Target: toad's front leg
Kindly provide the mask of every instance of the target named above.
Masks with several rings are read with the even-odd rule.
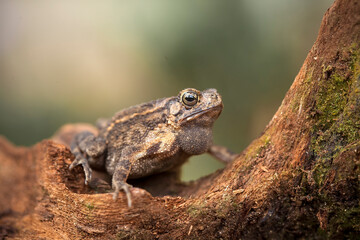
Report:
[[[228,163],[231,162],[239,156],[239,154],[234,153],[226,147],[217,145],[213,145],[209,148],[208,153],[210,154],[218,160],[224,163]]]
[[[78,165],[82,165],[85,173],[85,184],[88,184],[91,179],[91,175],[92,171],[89,165],[101,165],[104,163],[98,161],[103,161],[103,156],[105,152],[106,146],[105,140],[101,137],[96,137],[92,132],[85,131],[76,135],[73,140],[71,144],[71,151],[75,156],[75,160],[71,164],[69,168],[71,171],[74,167]]]
[[[137,155],[138,155],[134,147],[125,147],[121,152],[120,157],[118,157],[116,153],[112,156],[110,156],[110,162],[116,162],[115,167],[113,171],[112,182],[112,186],[115,191],[114,191],[113,195],[113,199],[116,200],[121,189],[125,192],[127,199],[128,207],[132,207],[131,191],[130,193],[129,187],[131,187],[131,185],[127,184],[126,181],[130,173],[131,169],[131,165],[136,161],[138,157]],[[111,174],[111,169],[110,172]]]

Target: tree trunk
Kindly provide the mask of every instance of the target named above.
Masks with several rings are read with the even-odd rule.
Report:
[[[65,145],[46,139],[31,148],[15,147],[4,139],[0,139],[0,237],[24,239],[254,239],[309,238],[313,239],[356,238],[360,233],[360,167],[360,23],[360,2],[355,0],[337,0],[324,16],[317,39],[294,82],[285,97],[280,107],[260,137],[252,142],[235,161],[220,171],[187,185],[176,183],[171,184],[172,190],[163,186],[159,189],[151,189],[151,184],[141,183],[146,190],[132,187],[133,207],[128,209],[124,194],[120,194],[118,201],[113,201],[108,185],[100,180],[95,190],[85,186],[82,168],[78,166],[73,172],[67,169],[74,157]],[[63,128],[56,136],[56,140],[65,143],[80,127],[76,125]],[[162,196],[172,192],[174,196]]]

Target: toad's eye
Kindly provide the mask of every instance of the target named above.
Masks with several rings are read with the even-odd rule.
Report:
[[[181,97],[182,102],[187,106],[194,106],[198,101],[198,96],[196,92],[192,91],[188,91],[184,93],[183,93]]]

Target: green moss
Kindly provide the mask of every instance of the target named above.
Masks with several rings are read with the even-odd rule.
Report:
[[[271,143],[271,140],[269,135],[263,135],[261,138],[262,144],[257,148],[256,152],[256,156],[257,156],[263,151],[267,149]]]
[[[195,217],[193,218],[206,214],[206,209],[205,204],[201,204],[199,205],[195,204],[188,206],[187,213],[188,213],[190,217]]]
[[[348,94],[349,86],[351,83],[349,80],[344,78],[337,73],[333,73],[328,80],[324,80],[324,86],[320,90],[317,97],[317,102],[316,109],[319,114],[318,118],[317,127],[320,130],[325,131],[330,128],[344,110],[345,107],[348,101]]]
[[[343,232],[347,232],[349,236],[343,236],[349,239],[357,239],[355,238],[360,231],[360,208],[358,207],[349,208],[349,209],[340,206],[335,209],[332,211],[336,213],[336,216],[332,218],[331,219],[329,223],[330,226],[338,226],[336,229],[332,228],[330,229],[329,236],[335,236],[338,231]]]
[[[90,211],[94,210],[95,206],[94,207],[93,203],[84,203],[84,206]]]
[[[349,50],[350,54],[350,58],[340,59],[343,61],[350,61],[350,65],[349,69],[340,68],[338,69],[332,66],[323,66],[323,77],[319,80],[318,91],[315,97],[315,101],[314,122],[312,130],[311,149],[315,158],[315,165],[312,170],[311,175],[315,181],[318,194],[317,197],[320,201],[323,210],[327,212],[328,218],[327,228],[318,232],[323,233],[325,231],[328,238],[336,238],[337,234],[347,234],[346,238],[355,239],[356,234],[360,231],[360,212],[359,201],[354,199],[356,194],[351,196],[351,203],[348,199],[345,204],[339,204],[339,196],[342,196],[340,192],[341,187],[334,188],[345,182],[347,187],[352,190],[344,189],[344,193],[351,193],[355,191],[360,191],[359,184],[356,180],[350,180],[356,178],[360,172],[353,157],[348,157],[347,152],[352,152],[357,149],[360,143],[360,55],[360,50],[358,44]],[[331,180],[331,189],[339,194],[334,196],[334,192],[329,192],[323,189],[324,185],[329,179],[329,172],[333,167],[333,160],[343,153],[341,160],[349,171],[344,171],[336,174]],[[353,181],[352,186],[349,185],[349,181]],[[306,193],[306,189],[302,190]]]
[[[351,66],[346,78],[345,73],[340,74],[340,70],[335,69],[331,66],[327,66],[323,68],[323,75],[319,85],[319,90],[315,98],[316,104],[315,108],[316,116],[315,123],[312,130],[313,136],[311,143],[315,155],[317,159],[314,171],[314,177],[316,182],[319,186],[323,185],[325,179],[332,161],[342,150],[347,145],[360,139],[360,109],[359,57],[359,51],[352,50],[351,61]]]
[[[234,195],[225,193],[224,195],[223,193],[222,199],[216,209],[216,213],[217,217],[222,218],[226,218],[226,217],[229,213],[229,211],[234,209],[238,208],[238,204],[236,202],[234,198]]]
[[[301,101],[301,97],[300,95],[302,94],[295,94],[297,95],[293,96],[292,101],[290,105],[291,110],[295,113],[298,112],[298,111],[300,107]]]

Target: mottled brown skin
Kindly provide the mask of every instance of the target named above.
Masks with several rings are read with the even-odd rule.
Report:
[[[76,157],[69,169],[81,164],[84,169],[86,178],[85,183],[89,182],[91,178],[91,167],[99,168],[104,167],[112,177],[112,185],[115,190],[113,199],[116,199],[121,188],[126,192],[129,208],[131,204],[131,195],[126,180],[139,178],[174,169],[180,166],[191,156],[207,152],[223,162],[228,162],[237,156],[223,147],[212,145],[212,126],[222,111],[223,105],[221,97],[215,89],[208,89],[201,92],[195,89],[184,89],[177,97],[164,98],[131,107],[118,112],[111,120],[101,119],[97,124],[99,131],[98,137],[89,132],[82,132],[75,137],[71,145],[71,151]]]

